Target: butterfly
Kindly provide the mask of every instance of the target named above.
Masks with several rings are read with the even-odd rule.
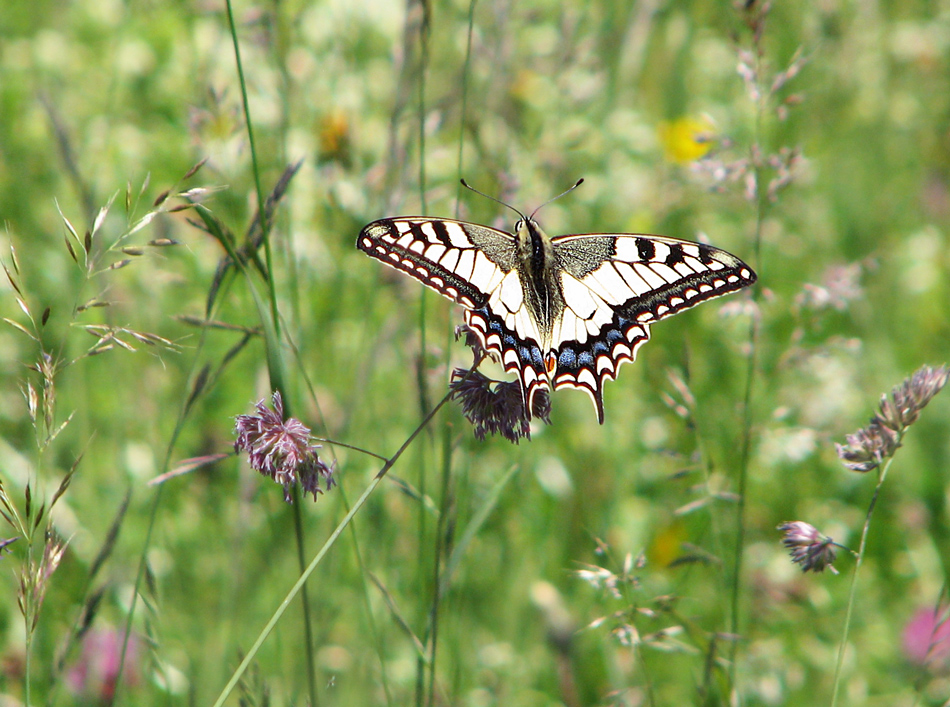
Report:
[[[651,324],[708,300],[754,284],[757,274],[736,256],[710,245],[661,236],[637,234],[579,234],[549,237],[532,217],[520,213],[512,233],[464,221],[416,216],[378,219],[363,228],[355,245],[369,256],[411,276],[464,308],[465,323],[489,354],[520,379],[526,412],[531,410],[538,390],[581,389],[591,397],[600,423],[604,422],[603,383],[616,378],[620,364],[634,359],[639,348],[649,339]]]

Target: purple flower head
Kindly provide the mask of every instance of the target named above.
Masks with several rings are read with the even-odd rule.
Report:
[[[523,389],[520,381],[498,382],[492,388],[493,381],[476,370],[457,369],[453,371],[450,384],[453,398],[460,402],[463,414],[472,424],[476,438],[482,440],[489,434],[500,434],[511,442],[517,443],[521,437],[530,439],[530,416],[526,414]],[[550,399],[546,390],[536,392],[532,411],[533,415],[549,423]]]
[[[317,450],[322,447],[311,443],[311,431],[296,418],[283,419],[283,408],[280,393],[275,391],[272,398],[273,409],[268,408],[263,399],[256,404],[257,413],[249,415],[237,415],[235,425],[236,438],[234,450],[247,452],[250,466],[283,486],[286,501],[291,502],[290,490],[298,479],[304,492],[312,494],[315,501],[317,495],[329,490],[336,484],[333,478],[333,465],[329,466],[319,459]],[[321,489],[321,479],[326,486]]]
[[[815,528],[809,524],[801,521],[785,522],[777,527],[783,534],[782,544],[789,550],[793,562],[799,564],[804,572],[812,571],[821,573],[826,567],[836,574],[838,573],[832,565],[836,558],[837,550],[833,540],[829,537],[823,535]]]

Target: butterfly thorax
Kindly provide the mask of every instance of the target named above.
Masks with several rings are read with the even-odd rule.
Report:
[[[552,334],[555,322],[564,306],[563,294],[556,273],[554,249],[550,238],[532,218],[519,220],[515,227],[517,259],[517,266],[524,290],[525,300],[537,325],[541,340],[537,342],[543,351],[550,351],[552,347]]]

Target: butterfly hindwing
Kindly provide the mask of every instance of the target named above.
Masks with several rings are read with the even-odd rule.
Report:
[[[533,408],[534,395],[538,390],[550,388],[545,357],[538,342],[538,334],[525,336],[519,335],[518,330],[506,323],[506,318],[495,313],[490,305],[474,310],[466,310],[465,315],[466,325],[475,332],[485,350],[497,361],[501,363],[507,373],[513,373],[521,380],[525,401],[525,409],[530,412]],[[522,306],[521,311],[524,317],[524,310]]]

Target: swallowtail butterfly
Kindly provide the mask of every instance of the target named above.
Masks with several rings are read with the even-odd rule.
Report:
[[[464,308],[465,323],[476,335],[485,350],[521,381],[526,411],[532,410],[534,395],[540,389],[576,388],[585,391],[592,398],[600,423],[604,422],[603,381],[615,379],[620,365],[635,358],[637,350],[650,338],[649,327],[655,322],[713,298],[745,288],[756,281],[754,270],[732,254],[705,244],[661,236],[634,234],[584,234],[549,237],[532,217],[521,216],[511,233],[463,221],[422,217],[381,218],[362,229],[356,246],[368,255],[415,278]]]

